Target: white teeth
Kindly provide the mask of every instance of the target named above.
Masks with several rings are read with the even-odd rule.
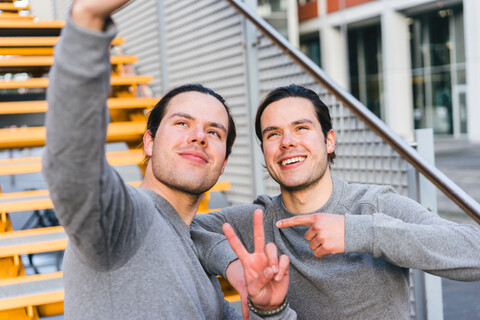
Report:
[[[284,166],[289,164],[298,162],[306,160],[305,159],[305,157],[294,157],[296,158],[292,158],[284,160],[281,163],[281,165]]]

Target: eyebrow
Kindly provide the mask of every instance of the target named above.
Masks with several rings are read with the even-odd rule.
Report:
[[[182,112],[178,112],[173,114],[168,118],[170,119],[176,117],[185,118],[194,121],[197,119],[191,115],[187,113]],[[210,121],[209,126],[217,128],[221,130],[226,133],[227,131],[226,127],[223,124],[215,122],[211,122]]]
[[[305,118],[306,119],[301,119],[294,121],[291,123],[293,126],[307,123],[313,125],[314,123],[315,122],[309,119]]]
[[[315,122],[309,119],[305,118],[303,119],[301,119],[291,122],[291,125],[294,126],[307,123],[313,125],[314,123]],[[262,132],[262,137],[266,132],[273,131],[274,131],[278,129],[278,127],[274,126],[268,126],[270,127],[266,127]]]

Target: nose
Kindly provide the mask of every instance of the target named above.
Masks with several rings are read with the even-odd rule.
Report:
[[[204,130],[200,127],[197,127],[192,130],[190,140],[191,143],[197,143],[203,146],[206,146],[207,144],[207,136]]]
[[[289,133],[284,133],[281,140],[281,145],[280,145],[282,149],[288,149],[296,146],[296,142],[293,136]]]

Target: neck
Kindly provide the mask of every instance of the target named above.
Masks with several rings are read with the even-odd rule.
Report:
[[[172,188],[162,183],[153,177],[153,173],[149,174],[147,167],[147,171],[143,180],[139,187],[142,188],[151,190],[155,192],[161,196],[170,203],[182,220],[189,226],[194,218],[199,206],[201,199],[201,194],[199,195],[187,193],[183,191]]]
[[[287,210],[296,214],[302,214],[314,212],[326,204],[330,197],[333,191],[333,182],[328,168],[321,179],[315,183],[301,190],[289,190],[281,186],[281,193],[283,202]]]

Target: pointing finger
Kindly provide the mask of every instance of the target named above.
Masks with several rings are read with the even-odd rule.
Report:
[[[311,226],[316,220],[316,214],[311,214],[309,215],[304,215],[296,216],[291,218],[280,220],[275,225],[279,228],[283,228],[301,225]]]

